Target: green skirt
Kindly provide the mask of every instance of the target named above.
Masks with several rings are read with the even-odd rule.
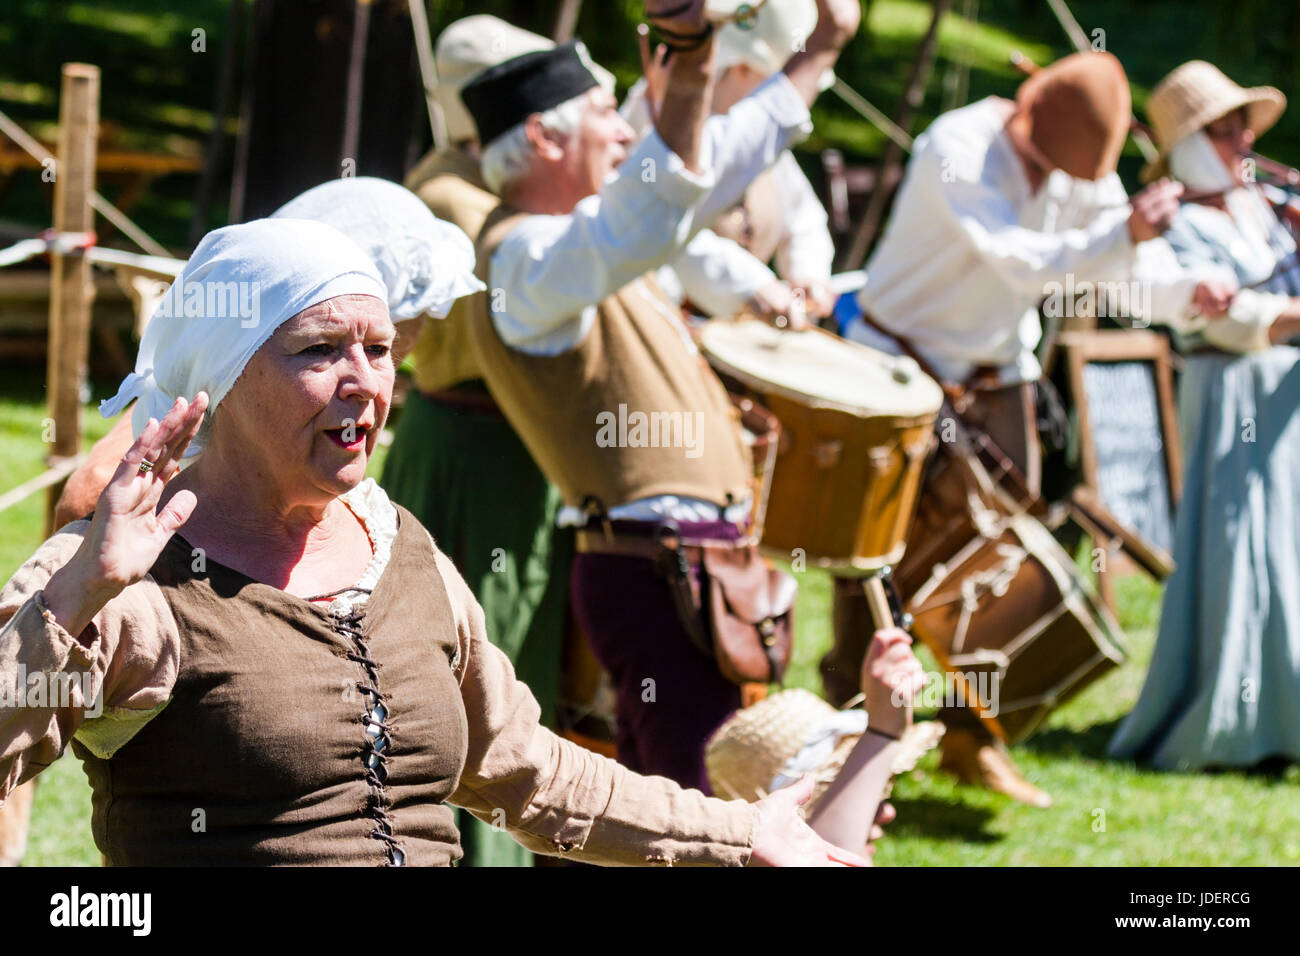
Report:
[[[443,406],[412,390],[402,411],[380,481],[390,498],[410,510],[425,526],[468,583],[484,611],[487,635],[510,659],[520,680],[527,684],[540,704],[543,723],[553,723],[559,686],[569,573],[572,556],[572,534],[556,531],[555,524],[561,501],[558,490],[546,480],[507,421],[497,414]],[[465,866],[529,866],[533,857],[504,832],[458,810]]]

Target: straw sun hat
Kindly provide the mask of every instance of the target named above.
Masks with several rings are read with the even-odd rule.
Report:
[[[1168,153],[1179,140],[1243,106],[1247,107],[1246,124],[1257,138],[1274,125],[1285,109],[1286,97],[1276,88],[1269,86],[1242,88],[1227,77],[1215,66],[1203,60],[1194,60],[1181,65],[1160,81],[1148,99],[1146,111],[1159,151],[1158,157],[1144,168],[1142,178],[1145,183],[1168,174]]]
[[[801,772],[810,772],[815,779],[814,795],[803,811],[809,812],[833,782],[865,728],[863,711],[838,711],[817,695],[801,689],[786,689],[734,714],[716,731],[705,749],[705,765],[714,794],[725,799],[759,800],[772,791],[794,781]],[[915,723],[904,736],[892,764],[892,773],[899,774],[913,770],[920,758],[937,744],[945,728],[937,721]]]

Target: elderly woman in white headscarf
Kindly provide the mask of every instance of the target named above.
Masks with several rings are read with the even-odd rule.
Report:
[[[372,177],[349,177],[320,184],[299,195],[272,214],[272,218],[297,218],[327,223],[345,234],[368,253],[385,286],[390,314],[398,332],[394,345],[394,359],[399,362],[413,344],[425,316],[442,319],[456,299],[482,286],[473,276],[474,249],[466,234],[437,218],[416,195],[394,182]],[[56,507],[55,522],[57,527],[88,514],[133,439],[130,416],[125,416],[92,449],[84,463],[69,478]],[[122,391],[120,400],[105,405],[105,415],[115,415],[126,408],[134,397],[130,389]]]
[[[502,826],[533,850],[601,863],[865,863],[819,839],[796,815],[812,781],[756,805],[716,800],[659,778],[642,778],[539,727],[537,704],[483,632],[482,615],[462,579],[421,526],[363,475],[388,411],[394,377],[389,292],[366,252],[329,225],[286,217],[219,229],[204,238],[146,331],[137,368],[110,407],[135,399],[135,438],[88,518],[72,523],[42,545],[0,592],[0,801],[72,745],[92,782],[95,841],[111,864],[449,864],[460,852],[450,804]]]
[[[1149,179],[1168,171],[1190,189],[1211,197],[1198,204],[1184,204],[1166,236],[1182,267],[1240,286],[1226,314],[1180,340],[1188,358],[1180,389],[1180,413],[1185,474],[1175,534],[1176,571],[1166,585],[1157,644],[1141,697],[1111,744],[1112,755],[1142,759],[1161,769],[1193,770],[1210,767],[1248,767],[1270,758],[1300,760],[1300,350],[1289,344],[1300,334],[1300,269],[1295,238],[1279,217],[1287,196],[1255,184],[1249,148],[1281,116],[1286,99],[1273,87],[1242,89],[1205,61],[1191,61],[1174,70],[1153,90],[1147,109],[1162,152],[1146,173]]]

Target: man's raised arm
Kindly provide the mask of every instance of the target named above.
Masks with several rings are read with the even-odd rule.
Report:
[[[860,0],[817,0],[818,22],[812,34],[807,38],[803,49],[793,55],[784,68],[784,73],[810,107],[821,91],[821,79],[827,71],[832,70],[842,50],[857,32],[861,19]]]

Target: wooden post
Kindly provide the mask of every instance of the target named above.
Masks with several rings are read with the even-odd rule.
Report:
[[[189,233],[189,247],[193,249],[208,230],[208,214],[216,181],[216,173],[221,161],[221,156],[226,139],[226,123],[241,37],[245,0],[231,0],[229,9],[213,106],[213,126],[209,135],[196,192]]]
[[[366,48],[369,26],[372,0],[355,0],[353,29],[350,48],[346,91],[341,163],[342,176],[356,175],[360,141]],[[350,161],[353,167],[346,166]]]
[[[448,136],[444,117],[435,94],[438,83],[436,63],[425,6],[425,0],[408,0],[417,55],[435,149],[442,150],[448,146]]]
[[[573,39],[582,0],[561,0],[560,6],[557,15],[553,38],[556,43],[565,43]]]
[[[904,162],[903,149],[891,138],[882,158],[875,186],[862,222],[850,248],[842,262],[844,272],[861,268],[876,238],[890,195],[889,184],[894,181],[894,170]],[[932,18],[927,32],[919,46],[896,119],[896,125],[904,131],[910,132],[916,111],[923,101],[926,83],[933,65],[941,22],[953,4],[953,0],[934,0]]]
[[[49,425],[53,425],[50,465],[76,455],[80,448],[82,391],[86,383],[91,310],[94,293],[90,262],[83,250],[61,252],[56,249],[52,253],[47,379]],[[99,114],[100,68],[89,64],[70,63],[63,65],[54,200],[54,233],[92,232],[95,217],[90,202],[95,186],[96,148]],[[62,480],[47,490],[46,534],[53,534],[53,511],[64,484]]]

